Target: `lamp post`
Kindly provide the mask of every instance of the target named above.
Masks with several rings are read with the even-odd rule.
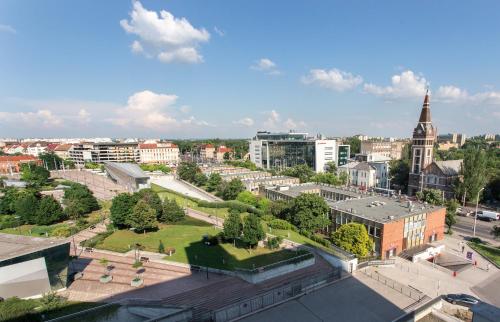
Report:
[[[476,202],[476,207],[474,220],[473,233],[474,238],[476,235],[476,227],[477,219],[478,207],[479,197],[480,193],[484,190],[484,187],[478,191]]]

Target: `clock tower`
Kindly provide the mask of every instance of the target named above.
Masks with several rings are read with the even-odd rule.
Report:
[[[436,133],[431,121],[430,104],[429,94],[427,90],[417,126],[414,128],[412,142],[411,164],[409,176],[408,193],[410,196],[421,190],[423,181],[424,179],[422,171],[433,161],[433,148],[436,136]]]

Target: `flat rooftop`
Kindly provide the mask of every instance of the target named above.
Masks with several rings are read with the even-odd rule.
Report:
[[[66,239],[60,239],[24,236],[0,233],[0,261],[21,256],[49,248],[64,244],[71,242]]]
[[[305,183],[307,184],[294,185],[282,187],[282,190],[278,189],[271,189],[285,195],[295,198],[296,197],[303,193],[322,190],[324,191],[328,191],[349,196],[351,198],[357,198],[362,195],[352,189],[339,187],[335,187],[321,184],[311,184]]]
[[[260,182],[258,183],[265,182],[271,182],[279,180],[295,179],[299,180],[298,179],[293,177],[287,176],[269,176],[265,177],[261,177],[249,178],[244,178],[240,180],[244,183],[247,182]]]
[[[374,196],[364,196],[359,199],[354,199],[335,202],[328,202],[331,208],[338,209],[369,220],[381,223],[387,223],[411,216],[435,211],[444,207],[420,203],[418,202],[413,202],[411,210],[408,207],[408,203],[405,199],[400,200],[397,198],[376,195]]]

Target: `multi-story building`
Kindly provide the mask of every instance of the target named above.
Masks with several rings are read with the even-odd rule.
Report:
[[[199,154],[202,161],[211,160],[213,160],[215,157],[215,152],[216,150],[213,144],[204,144],[200,146]]]
[[[412,146],[411,163],[410,171],[409,175],[408,192],[409,195],[415,195],[417,191],[421,190],[424,182],[423,179],[423,170],[433,162],[433,148],[436,136],[436,132],[431,122],[430,101],[428,92],[426,93],[422,109],[420,115],[418,123],[413,132]]]
[[[72,144],[61,144],[54,148],[54,153],[62,159],[64,160],[69,159],[70,155],[69,156],[69,151],[72,146]]]
[[[264,176],[266,177],[246,178],[241,180],[246,189],[256,195],[263,194],[265,193],[265,187],[270,186],[299,184],[300,182],[299,178],[292,177],[286,176]]]
[[[402,153],[405,142],[399,141],[382,140],[380,141],[361,141],[360,153],[367,155],[378,155],[388,157],[395,160],[398,160],[402,158]]]
[[[30,155],[19,155],[17,156],[0,156],[0,174],[11,174],[20,172],[21,165],[25,163],[29,163],[33,162],[40,165],[41,161],[34,156]]]
[[[374,242],[374,253],[383,259],[395,256],[406,250],[439,240],[444,239],[445,215],[446,211],[444,207],[435,206],[422,203],[413,203],[403,198],[388,197],[372,193],[365,193],[346,188],[339,188],[326,185],[310,184],[301,184],[303,185],[267,187],[265,191],[266,197],[272,200],[291,200],[303,193],[312,193],[317,194],[324,198],[330,209],[329,213],[330,225],[325,229],[328,233],[336,230],[344,224],[352,222],[364,224],[368,233]]]
[[[454,185],[457,180],[461,178],[460,170],[462,169],[463,160],[449,160],[445,161],[435,161],[425,168],[423,172],[423,189],[433,189],[442,190],[444,198],[449,199],[453,198],[455,194],[454,191]]]
[[[487,141],[494,141],[496,139],[496,135],[494,134],[485,134],[481,136]]]
[[[455,143],[459,147],[463,146],[465,144],[466,138],[467,138],[465,134],[457,133],[450,133],[446,134],[437,136],[437,142],[440,143]]]
[[[34,142],[30,144],[29,144],[26,150],[26,153],[37,157],[42,153],[46,152],[48,148],[48,143],[46,142]]]
[[[339,144],[338,147],[337,165],[340,166],[347,164],[350,158],[350,145]]]
[[[307,133],[297,133],[293,132],[285,133],[273,133],[265,132],[258,132],[256,136],[250,141],[249,146],[250,160],[259,167],[266,169],[275,169],[280,170],[302,164],[306,165],[317,172],[321,172],[325,171],[327,163],[332,162],[337,163],[337,141],[319,138],[310,138]]]
[[[143,163],[164,164],[175,165],[179,162],[179,150],[178,146],[172,143],[168,142],[169,143],[143,143],[138,145],[139,154],[140,162]]]
[[[112,162],[129,162],[140,163],[140,157],[137,143],[115,143],[85,143],[75,144],[70,148],[69,153],[70,159],[78,166],[83,166],[86,162],[103,163],[107,161]]]
[[[226,152],[229,157],[229,159],[232,159],[233,155],[233,151],[232,149],[225,146],[219,146],[216,151],[215,158],[218,162],[220,162],[224,161],[224,157],[226,156]]]
[[[3,149],[3,151],[7,154],[26,154],[27,152],[28,144],[14,144],[10,145],[6,145]]]

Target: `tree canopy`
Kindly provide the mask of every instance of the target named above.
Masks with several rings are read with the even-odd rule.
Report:
[[[225,200],[235,200],[239,193],[245,190],[245,187],[241,181],[241,180],[235,178],[228,182],[222,182],[219,186],[217,193],[218,196]]]
[[[112,200],[112,204],[110,208],[110,217],[114,224],[115,225],[120,228],[128,226],[128,220],[132,213],[132,209],[136,204],[138,200],[137,195],[132,195],[128,193],[122,193],[115,196]]]
[[[456,219],[456,215],[459,204],[455,199],[452,199],[446,202],[446,210],[445,223],[448,228],[448,231],[451,232],[452,226],[456,224],[457,220]]]
[[[298,228],[311,232],[324,228],[329,224],[328,214],[329,208],[324,199],[320,196],[316,194],[307,193],[303,193],[293,200],[291,208],[287,213],[286,219]]]
[[[225,219],[223,227],[223,233],[225,238],[228,239],[233,239],[233,240],[240,237],[242,230],[242,224],[240,215],[239,211],[233,209],[229,212],[229,216]]]
[[[63,210],[61,206],[58,201],[51,196],[43,196],[40,200],[38,205],[38,209],[36,210],[35,215],[34,222],[38,225],[47,225],[62,221],[65,217]]]
[[[46,184],[50,176],[50,172],[43,167],[39,166],[34,163],[26,163],[21,165],[21,179],[25,181],[29,184],[33,186],[38,187],[42,186]]]
[[[456,194],[462,196],[465,194],[467,200],[473,201],[475,202],[478,196],[479,191],[486,186],[487,181],[488,183],[487,162],[485,151],[481,149],[469,148],[465,152],[461,173],[464,179],[456,183]]]
[[[66,206],[65,211],[68,216],[72,218],[79,218],[91,212],[99,209],[99,205],[97,200],[87,186],[80,184],[76,183],[72,183],[69,187],[64,190],[63,204]]]
[[[355,223],[351,222],[343,225],[338,228],[332,235],[332,242],[336,245],[347,251],[352,253],[360,257],[366,257],[373,248],[373,242],[370,238],[366,229],[364,225],[359,223]]]
[[[244,220],[243,231],[243,235],[242,240],[246,243],[252,248],[257,245],[259,241],[264,239],[266,236],[259,218],[256,214],[252,214],[247,215]]]
[[[183,208],[182,210],[182,207],[178,205],[177,201],[174,199],[165,198],[163,204],[163,210],[162,215],[159,219],[160,222],[171,223],[177,222],[180,221],[185,218],[185,212]]]
[[[444,201],[443,198],[443,194],[441,190],[433,189],[424,189],[423,191],[419,191],[416,193],[416,197],[420,200],[428,203],[434,205],[442,205]]]
[[[311,179],[315,174],[315,172],[308,166],[304,164],[300,164],[302,165],[298,165],[283,170],[280,174],[283,175],[299,178],[300,182],[303,183],[311,181]]]
[[[156,210],[150,207],[146,201],[141,199],[137,203],[133,208],[131,215],[127,220],[127,225],[133,228],[137,231],[141,231],[145,232],[147,230],[154,229],[158,227],[158,223],[156,215]]]
[[[185,181],[192,183],[196,182],[195,181],[196,174],[202,172],[196,163],[197,162],[184,161],[179,164],[179,165],[177,169],[177,174],[179,178]]]
[[[218,190],[219,187],[222,182],[222,177],[217,173],[211,173],[208,179],[206,186],[206,190],[210,192],[212,192]]]

